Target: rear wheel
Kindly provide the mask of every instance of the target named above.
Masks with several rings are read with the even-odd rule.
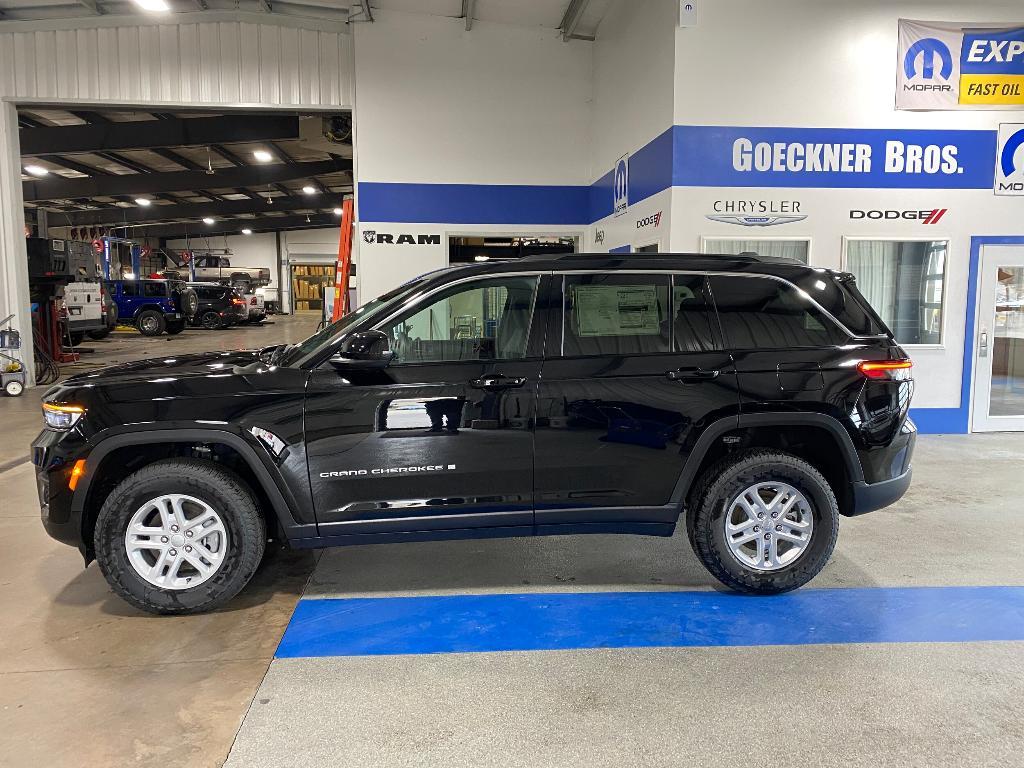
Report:
[[[74,331],[69,333],[70,342],[72,346],[78,346],[84,341],[85,335],[85,331]]]
[[[168,321],[166,324],[166,332],[170,335],[176,335],[181,333],[186,328],[186,322],[182,319],[177,321]]]
[[[139,331],[146,336],[159,336],[164,332],[166,324],[164,316],[159,312],[155,310],[145,310],[137,316],[136,324]]]
[[[152,613],[181,614],[207,612],[233,598],[251,578],[263,555],[266,539],[265,524],[249,489],[235,473],[210,462],[191,459],[168,459],[148,465],[126,478],[108,496],[97,519],[94,538],[97,561],[107,581],[118,595],[138,608]]]
[[[224,322],[220,315],[216,312],[211,310],[204,313],[203,314],[200,321],[203,328],[210,330],[219,329],[224,326]]]
[[[753,450],[729,457],[707,471],[695,493],[689,524],[693,548],[709,572],[725,585],[738,591],[760,594],[773,594],[798,588],[818,574],[830,558],[838,535],[839,515],[834,493],[825,478],[810,464],[790,454],[765,450]]]

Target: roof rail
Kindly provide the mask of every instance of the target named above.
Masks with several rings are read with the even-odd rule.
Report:
[[[571,252],[556,254],[534,254],[524,257],[519,261],[571,261],[604,260],[617,258],[626,259],[631,258],[649,260],[675,258],[713,259],[718,258],[761,263],[778,263],[804,265],[802,261],[791,257],[762,255],[751,251],[746,251],[739,254],[695,253],[671,253],[667,252],[655,253],[632,253],[628,254]]]

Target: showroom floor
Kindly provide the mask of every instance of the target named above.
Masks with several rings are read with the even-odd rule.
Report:
[[[680,535],[667,539],[598,536],[366,546],[310,554],[278,551],[230,607],[213,615],[160,619],[138,613],[111,595],[95,565],[82,571],[77,553],[47,538],[39,525],[31,465],[19,462],[39,427],[37,392],[0,402],[4,431],[0,465],[0,764],[16,766],[212,766],[357,765],[366,766],[719,766],[758,763],[780,766],[1004,766],[1019,762],[1024,736],[1019,714],[1024,705],[1023,642],[947,642],[952,637],[998,637],[1002,624],[1020,625],[1019,599],[1005,600],[999,586],[1024,587],[1024,539],[1016,532],[1024,435],[926,436],[919,441],[913,489],[893,510],[845,521],[833,561],[810,587],[783,599],[720,596]],[[270,327],[219,333],[187,332],[174,341],[116,336],[95,355],[96,362],[213,348],[262,345],[302,337],[316,320],[280,318]],[[597,614],[588,605],[625,599],[631,616],[666,634],[667,647],[641,647],[636,635],[607,635],[620,617]],[[525,632],[499,622],[528,605],[557,606],[533,641],[558,650],[514,651]],[[736,637],[767,638],[764,645],[737,646]],[[356,621],[362,627],[358,640],[339,631]],[[441,648],[423,642],[430,633],[447,638]],[[666,616],[679,599],[687,615]]]

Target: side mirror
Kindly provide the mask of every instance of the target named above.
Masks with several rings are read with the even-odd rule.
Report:
[[[341,370],[354,370],[382,369],[390,365],[395,353],[389,349],[389,337],[378,329],[354,334],[346,338],[338,352],[330,359],[330,363],[335,367]]]

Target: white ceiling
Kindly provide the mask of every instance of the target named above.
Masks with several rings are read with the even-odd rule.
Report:
[[[146,14],[130,0],[0,0],[0,22],[63,19],[96,18],[98,9],[106,16],[142,15]],[[558,29],[572,0],[473,0],[473,20],[525,26]],[[359,2],[351,0],[267,0],[274,14],[344,21],[350,17],[364,19]],[[464,19],[464,0],[371,0],[371,8]],[[225,11],[266,12],[262,0],[167,0],[174,12]],[[594,37],[603,17],[614,0],[588,0],[575,30],[579,36]]]

